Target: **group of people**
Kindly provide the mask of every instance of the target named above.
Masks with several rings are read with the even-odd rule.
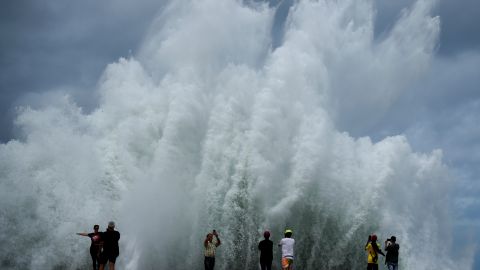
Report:
[[[365,248],[368,254],[368,259],[367,270],[378,270],[378,254],[385,256],[385,263],[388,270],[397,270],[398,268],[399,244],[396,243],[396,237],[392,236],[385,241],[384,249],[386,253],[386,256],[380,248],[380,244],[377,241],[377,237],[374,233],[373,235],[369,235]]]
[[[281,263],[284,270],[293,270],[294,248],[295,240],[292,238],[293,232],[291,229],[287,229],[284,234],[284,238],[280,240],[278,246],[281,247],[282,254],[282,258]],[[205,270],[213,270],[215,263],[215,253],[216,249],[221,243],[217,232],[213,229],[212,233],[208,233],[204,242],[204,256],[205,254],[204,262]],[[262,270],[271,270],[272,263],[273,259],[273,242],[269,240],[270,236],[270,232],[265,230],[264,235],[265,239],[261,241],[258,245],[258,249],[260,250],[260,265]]]
[[[108,270],[115,270],[115,265],[116,259],[119,255],[119,245],[120,233],[115,230],[115,223],[110,221],[105,232],[99,232],[99,225],[94,225],[93,229],[94,233],[77,233],[78,235],[90,237],[91,241],[90,252],[93,264],[93,270],[104,270],[106,263],[109,263]],[[367,262],[367,270],[378,270],[378,260],[379,254],[385,256],[385,260],[388,270],[398,270],[399,245],[396,241],[396,237],[392,236],[385,241],[384,250],[386,254],[382,251],[379,243],[377,243],[377,235],[369,235],[368,240],[365,246],[368,255]],[[282,270],[292,270],[294,259],[294,251],[295,241],[292,237],[293,233],[292,229],[285,229],[284,236],[279,242],[277,246],[281,247],[281,264]],[[204,264],[205,270],[213,270],[215,265],[215,258],[216,248],[221,245],[221,241],[217,232],[214,230],[210,233],[208,233],[204,241]],[[270,239],[270,231],[264,231],[264,240],[259,242],[258,247],[260,254],[260,265],[262,270],[271,270],[273,258],[273,243]]]
[[[95,231],[92,233],[77,233],[77,235],[85,236],[91,238],[90,254],[92,259],[93,265],[93,270],[104,270],[105,266],[107,262],[109,263],[108,270],[115,270],[115,265],[116,259],[119,255],[119,247],[118,243],[120,238],[120,233],[115,230],[115,224],[112,220],[108,224],[106,231],[102,232],[99,232],[99,225],[94,225],[93,230]]]
[[[396,243],[396,237],[392,236],[386,240],[384,248],[386,255],[381,249],[380,244],[377,243],[377,236],[374,234],[369,236],[365,248],[368,254],[367,263],[367,270],[378,270],[378,258],[379,254],[385,256],[385,263],[388,269],[389,270],[398,270],[399,244]],[[294,249],[295,241],[292,237],[293,233],[292,229],[286,229],[283,237],[278,244],[281,249],[282,258],[281,259],[281,264],[282,270],[292,270],[294,259]],[[260,266],[262,270],[271,270],[273,258],[273,243],[270,239],[270,231],[264,231],[264,240],[260,241],[258,245],[258,248],[260,252]],[[213,270],[215,263],[215,250],[221,243],[217,233],[214,229],[212,233],[208,233],[204,242],[205,252],[205,258],[204,260],[205,270]]]

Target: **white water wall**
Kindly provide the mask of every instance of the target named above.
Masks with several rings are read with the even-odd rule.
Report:
[[[375,8],[371,0],[295,1],[284,24],[283,40],[278,47],[272,48],[271,30],[275,22],[275,8],[264,4],[227,0],[172,1],[155,21],[138,54],[108,65],[99,84],[99,107],[91,113],[85,113],[67,96],[53,96],[51,105],[37,110],[26,108],[20,111],[16,122],[23,132],[23,137],[0,146],[0,265],[2,269],[84,269],[90,265],[87,239],[76,236],[75,232],[89,230],[95,223],[104,228],[109,220],[115,220],[121,233],[119,269],[203,269],[202,241],[212,228],[219,232],[222,242],[218,250],[216,269],[255,269],[258,257],[256,246],[264,230],[270,229],[273,241],[278,241],[286,227],[293,229],[296,242],[296,269],[361,269],[366,262],[363,246],[369,233],[376,233],[382,241],[395,234],[401,245],[401,269],[469,269],[471,258],[451,258],[451,240],[448,169],[442,162],[441,150],[425,153],[417,153],[401,134],[374,142],[368,137],[356,138],[338,129],[338,123],[346,119],[357,125],[372,123],[363,116],[385,111],[400,93],[427,70],[436,45],[440,19],[429,16],[434,1],[420,0],[400,17],[391,31],[381,38],[374,37]],[[279,263],[279,252],[275,250],[275,265]]]

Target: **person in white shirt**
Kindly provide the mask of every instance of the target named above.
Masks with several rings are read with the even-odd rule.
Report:
[[[287,229],[285,232],[285,238],[281,239],[280,243],[277,245],[281,247],[282,251],[282,262],[281,260],[282,269],[287,270],[292,270],[293,261],[294,257],[294,247],[295,241],[292,237],[293,233],[291,229]]]

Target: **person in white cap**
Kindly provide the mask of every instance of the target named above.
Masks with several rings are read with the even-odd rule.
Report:
[[[286,270],[290,270],[293,269],[294,251],[295,240],[292,237],[293,232],[290,228],[285,231],[285,238],[281,239],[280,244],[279,242],[278,246],[281,246],[282,252],[282,262],[281,260],[282,269]]]
[[[115,230],[115,224],[113,221],[109,221],[107,230],[100,235],[103,241],[103,250],[100,256],[100,265],[99,270],[104,270],[105,264],[109,261],[109,270],[115,270],[115,265],[116,259],[119,255],[119,244],[118,244],[120,237],[120,233]]]

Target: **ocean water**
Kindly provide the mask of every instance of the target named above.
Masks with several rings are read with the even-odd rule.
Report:
[[[389,31],[380,37],[374,35],[376,9],[373,1],[363,0],[292,1],[285,7],[287,16],[279,16],[279,7],[265,3],[228,0],[184,1],[171,2],[153,22],[138,53],[108,65],[98,84],[99,107],[87,114],[67,95],[54,95],[50,105],[37,109],[25,107],[19,111],[16,124],[22,131],[22,136],[0,146],[0,269],[88,269],[90,262],[88,251],[89,239],[75,235],[98,224],[104,229],[109,220],[115,220],[121,235],[118,269],[203,269],[203,238],[212,229],[218,230],[222,245],[218,248],[216,269],[258,269],[257,245],[266,229],[271,231],[273,241],[278,242],[286,228],[292,228],[296,242],[296,269],[364,269],[366,262],[364,245],[369,234],[376,233],[381,243],[394,234],[401,246],[400,269],[471,269],[472,255],[453,258],[452,215],[449,209],[451,178],[440,149],[426,154],[415,151],[402,134],[373,141],[368,137],[355,137],[339,128],[339,124],[368,125],[372,122],[366,115],[382,115],[402,92],[425,73],[434,54],[440,28],[440,20],[430,14],[436,1],[420,0],[403,12]],[[280,251],[274,247],[274,267],[279,267]]]

